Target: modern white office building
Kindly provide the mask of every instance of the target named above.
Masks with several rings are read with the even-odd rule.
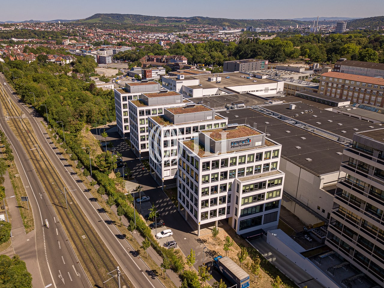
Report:
[[[178,167],[177,158],[178,160],[178,140],[193,139],[201,131],[226,127],[229,121],[225,117],[215,114],[214,110],[206,106],[190,103],[183,107],[170,108],[166,108],[163,115],[149,117],[149,151],[151,174],[158,183],[164,185],[164,182],[171,184],[175,179]]]
[[[253,233],[262,230],[275,229],[278,224],[285,175],[279,169],[281,150],[281,145],[267,138],[265,134],[247,125],[231,125],[224,128],[202,131],[198,136],[190,140],[179,141],[178,190],[179,209],[190,225],[195,227],[200,236],[200,227],[205,224],[217,223],[221,220],[227,219],[230,226],[239,234]]]
[[[353,138],[353,144],[345,149],[340,169],[343,174],[339,179],[333,205],[333,209],[328,230],[326,244],[361,271],[370,277],[382,287],[384,286],[384,220],[383,216],[384,204],[384,128],[367,131],[357,132]]]
[[[216,74],[187,76],[183,75],[171,76],[162,76],[162,85],[169,90],[175,91],[180,93],[187,97],[193,97],[191,98],[215,95],[222,95],[236,93],[252,93],[259,96],[272,95],[283,92],[284,88],[284,81],[280,80],[262,79],[256,78],[244,73],[234,72],[230,73],[220,73]]]
[[[129,101],[129,121],[131,126],[130,129],[130,139],[134,153],[139,157],[148,157],[148,118],[151,116],[163,115],[165,107],[177,107],[185,105],[191,101],[184,100],[182,95],[173,91],[161,91],[157,93],[144,93],[140,94],[137,100]]]
[[[137,100],[142,93],[147,92],[160,92],[160,86],[157,82],[147,81],[143,81],[141,82],[137,82],[127,83],[124,89],[119,88],[114,90],[115,105],[117,128],[118,126],[118,131],[121,137],[128,137],[130,130],[129,112],[128,101],[133,100]]]

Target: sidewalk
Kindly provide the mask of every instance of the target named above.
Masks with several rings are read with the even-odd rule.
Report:
[[[26,264],[28,272],[32,274],[32,283],[33,287],[45,287],[42,281],[41,274],[39,268],[37,257],[35,241],[35,231],[32,231],[26,235],[23,223],[20,213],[18,204],[15,195],[13,187],[7,171],[4,177],[5,181],[4,182],[5,192],[10,216],[11,214],[12,224],[12,244],[15,254],[19,255],[20,259],[24,261]],[[30,205],[28,209],[31,209]]]
[[[149,256],[153,259],[156,264],[160,267],[163,262],[163,260],[158,254],[152,247],[149,247],[146,252],[147,252]],[[175,272],[170,269],[167,269],[166,272],[167,275],[170,279],[176,286],[177,287],[181,287],[182,283],[179,277]],[[140,234],[139,232],[135,231],[130,233],[131,234],[139,244],[141,246],[144,239]],[[126,226],[130,225],[128,220],[125,216],[121,216],[121,221],[122,225]],[[117,216],[117,208],[115,205],[111,207],[111,209]]]

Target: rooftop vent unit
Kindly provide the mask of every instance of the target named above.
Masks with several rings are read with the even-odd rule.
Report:
[[[343,133],[346,133],[346,131],[344,130],[340,131]]]
[[[179,74],[178,76],[177,74],[177,79],[180,80],[184,80],[185,78],[184,79],[185,75]]]
[[[334,121],[332,120],[328,120],[328,122],[332,123]]]
[[[268,133],[267,132],[266,136],[269,137],[272,135]]]
[[[186,108],[192,108],[196,106],[195,103],[187,103],[185,107]]]
[[[344,125],[342,123],[338,123],[339,127],[340,126]]]
[[[310,158],[306,158],[306,161],[311,162],[312,162],[312,159]]]
[[[321,122],[315,122],[319,125],[321,125]]]
[[[318,116],[317,115],[313,115],[313,117],[317,118]]]
[[[291,133],[291,131],[287,130],[286,129],[286,133]]]
[[[294,104],[290,104],[289,108],[290,110],[294,110],[296,107],[296,105]]]
[[[373,126],[369,126],[369,128],[373,129],[375,127]]]
[[[356,128],[352,128],[356,131],[358,131],[360,129]]]
[[[340,152],[335,152],[339,155],[342,155],[344,153]]]
[[[267,122],[265,122],[266,125],[267,123],[267,125],[271,123]]]
[[[296,146],[296,150],[297,148],[298,150],[302,148],[300,146]]]
[[[306,140],[306,137],[301,137],[302,140]]]

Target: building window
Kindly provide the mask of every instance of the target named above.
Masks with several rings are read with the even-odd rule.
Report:
[[[218,187],[216,184],[215,186],[211,186],[211,193],[209,194],[213,195],[218,194]]]
[[[279,156],[279,150],[274,150],[272,156],[272,158],[278,158]]]
[[[238,169],[238,177],[244,177],[245,173],[245,168],[242,168]]]
[[[236,177],[236,170],[230,170],[229,173],[229,179],[232,179]]]
[[[211,182],[215,182],[219,180],[218,177],[218,173],[213,173],[215,174],[211,174]]]
[[[201,220],[205,220],[208,219],[208,212],[202,212],[201,215]]]
[[[245,164],[245,158],[247,157],[243,156],[239,156],[239,163],[238,161],[239,165]]]
[[[200,125],[200,131],[205,130],[205,125]]]
[[[237,157],[234,157],[230,158],[230,166],[235,166],[237,163]]]
[[[254,173],[257,174],[257,173],[261,173],[261,165],[256,165],[254,169]]]
[[[152,115],[157,115],[157,109],[153,108],[155,109],[152,109]]]
[[[265,204],[265,211],[266,211],[278,208],[279,206],[280,201],[278,200],[276,201],[270,202]]]
[[[253,163],[254,161],[254,154],[251,154],[247,156],[247,163]]]
[[[218,169],[219,167],[219,160],[216,160],[212,161],[212,169]]]
[[[158,108],[158,114],[160,114],[158,115],[163,114],[163,109],[162,108]]]
[[[256,161],[262,161],[262,157],[263,153],[257,153],[256,156],[255,160],[256,158]]]
[[[280,197],[281,192],[280,188],[279,190],[277,190],[265,193],[267,194],[266,200],[267,199],[268,199]]]
[[[203,162],[202,165],[202,171],[205,171],[210,170],[210,162]]]
[[[263,172],[268,172],[270,167],[270,163],[267,163],[263,165]]]
[[[271,171],[277,170],[277,166],[278,162],[275,162],[271,163]]]
[[[228,159],[221,159],[221,168],[229,167],[228,166]]]
[[[268,188],[280,185],[282,184],[282,178],[278,178],[278,179],[269,180],[268,183]]]
[[[219,197],[219,205],[224,204],[226,204],[226,196],[223,196]]]
[[[206,196],[209,195],[209,189],[207,186],[206,188],[202,188],[202,196]]]
[[[211,210],[210,213],[210,218],[214,218],[217,217],[217,210],[215,209],[216,210]]]
[[[209,175],[203,175],[202,178],[202,183],[209,183]]]
[[[228,176],[228,171],[224,171],[220,173],[220,180],[222,181],[223,180],[227,180]]]
[[[223,208],[219,208],[219,216],[224,216],[225,214],[225,207]]]
[[[253,167],[247,167],[246,169],[246,173],[247,177],[248,175],[252,175],[253,173]]]
[[[210,206],[210,207],[217,206],[217,198],[211,198],[210,200],[209,198]]]
[[[262,216],[259,216],[244,220],[243,220],[239,222],[239,229],[240,231],[243,230],[254,227],[258,226],[262,224]]]
[[[252,196],[243,197],[242,200],[241,204],[243,205],[244,204],[248,204],[260,201],[263,201],[264,199],[264,193],[260,194],[259,194]]]
[[[269,160],[271,157],[271,153],[272,152],[268,151],[264,153],[264,160]]]
[[[262,204],[254,206],[245,208],[241,210],[240,218],[246,216],[263,212],[263,204]]]

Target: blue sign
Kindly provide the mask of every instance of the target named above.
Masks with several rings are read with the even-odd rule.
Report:
[[[251,143],[251,139],[247,138],[248,139],[242,140],[231,142],[231,148],[246,146],[250,145]]]

